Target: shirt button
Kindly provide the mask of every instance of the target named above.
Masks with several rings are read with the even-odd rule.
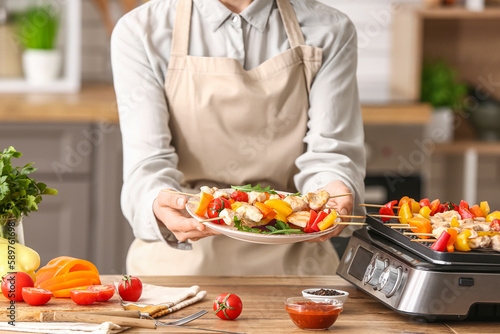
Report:
[[[236,23],[239,21],[239,16],[233,16],[232,20],[235,24]]]

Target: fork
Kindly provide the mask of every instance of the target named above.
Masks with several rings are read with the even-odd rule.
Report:
[[[141,318],[145,318],[149,319],[154,320],[156,321],[158,325],[165,326],[173,326],[182,325],[194,320],[208,313],[208,311],[204,310],[198,312],[177,320],[169,322],[160,321],[155,319],[147,314],[141,313]]]

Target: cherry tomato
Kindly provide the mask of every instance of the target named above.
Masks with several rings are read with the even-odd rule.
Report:
[[[98,302],[102,302],[107,301],[114,295],[115,289],[113,285],[95,285],[87,287],[87,291],[88,290],[94,291],[99,293],[97,300]]]
[[[32,277],[26,273],[22,272],[14,272],[16,273],[11,273],[3,277],[1,288],[3,294],[7,299],[17,301],[23,301],[22,288],[27,287],[34,287],[34,283]]]
[[[224,209],[231,209],[231,205],[229,201],[224,198],[219,197],[214,199],[208,204],[207,214],[209,218],[213,218],[218,217],[220,212]],[[223,220],[222,219],[215,221],[211,221],[214,223],[222,225],[225,224]]]
[[[97,301],[99,294],[99,292],[95,291],[80,289],[80,290],[76,289],[75,290],[71,290],[70,293],[71,298],[76,304],[81,305],[88,305],[92,304]]]
[[[241,314],[242,310],[242,302],[240,298],[236,295],[231,293],[225,293],[218,296],[215,300],[213,306],[214,313],[221,319],[226,320],[233,320],[237,318]]]
[[[22,296],[25,302],[33,306],[37,306],[46,304],[50,300],[52,296],[52,292],[48,290],[39,288],[29,287],[23,287],[22,290]]]
[[[139,278],[125,275],[122,279],[122,281],[119,285],[118,291],[121,298],[125,301],[129,301],[133,302],[137,301],[140,297],[142,293],[142,283]]]
[[[248,202],[249,196],[248,198],[248,193],[241,191],[235,191],[230,195],[231,199],[232,199],[238,202]]]

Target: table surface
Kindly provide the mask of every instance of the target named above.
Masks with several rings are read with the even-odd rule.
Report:
[[[500,322],[482,322],[462,321],[430,323],[420,323],[413,321],[407,316],[398,314],[356,288],[338,276],[286,276],[280,277],[272,276],[218,277],[197,276],[171,277],[150,276],[141,278],[144,283],[175,287],[186,287],[199,284],[201,290],[205,290],[209,293],[203,301],[161,318],[161,320],[178,319],[204,309],[210,312],[206,315],[188,324],[187,326],[244,333],[305,333],[300,329],[295,327],[284,308],[284,301],[289,297],[300,296],[303,289],[320,287],[327,288],[334,288],[347,291],[351,293],[343,311],[336,322],[329,331],[340,333],[450,333],[458,334],[467,333],[499,333]],[[237,320],[233,321],[220,320],[211,312],[214,299],[220,294],[229,292],[235,293],[243,300],[243,312]],[[177,328],[166,328],[158,327],[157,332],[182,333],[209,333],[211,332]],[[151,333],[151,330],[134,328],[125,333]],[[119,277],[105,276],[106,279],[119,279]]]

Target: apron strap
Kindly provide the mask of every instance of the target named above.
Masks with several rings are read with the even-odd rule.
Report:
[[[290,5],[290,0],[276,0],[285,28],[289,41],[291,48],[296,47],[300,45],[305,45],[304,37],[299,25],[296,15],[291,4]]]
[[[191,17],[192,5],[192,0],[178,0],[176,8],[174,25],[172,35],[172,45],[171,54],[178,56],[188,56],[190,30]]]
[[[187,56],[188,54],[192,6],[192,0],[178,0],[176,8],[175,18],[173,30],[171,55],[179,56]],[[304,37],[299,25],[296,15],[291,5],[289,0],[276,0],[290,44],[291,48],[301,45],[305,45]]]

